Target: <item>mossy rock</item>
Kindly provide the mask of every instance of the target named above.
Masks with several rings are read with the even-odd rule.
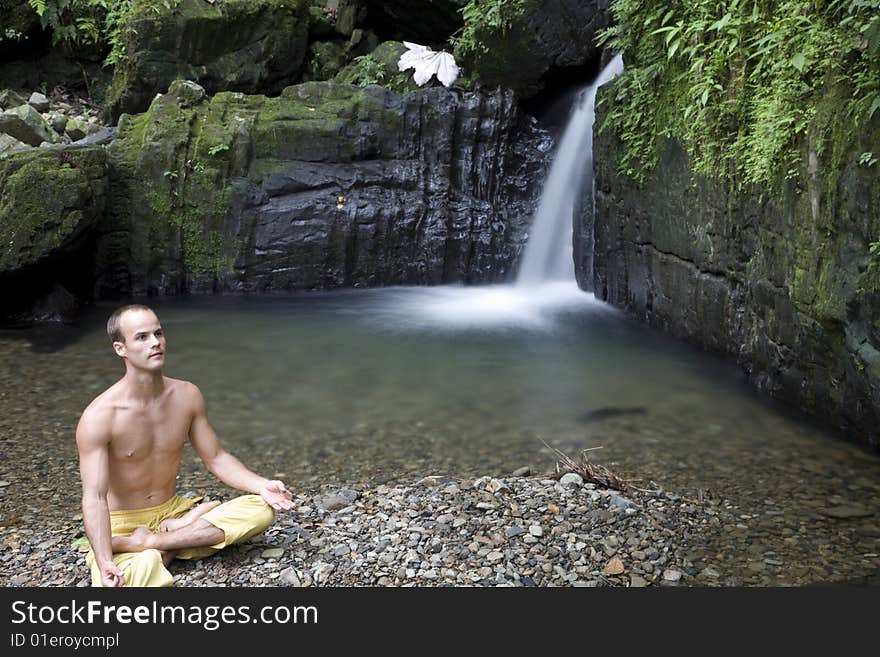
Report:
[[[82,148],[32,150],[13,154],[0,160],[0,272],[7,273],[33,266],[68,249],[95,224],[103,209],[105,156],[102,147],[80,147]]]
[[[122,113],[137,113],[145,111],[156,94],[164,92],[174,79],[186,79],[199,83],[209,94],[229,90],[250,93],[275,93],[299,79],[304,62],[310,22],[308,0],[229,0],[213,4],[198,0],[183,0],[167,4],[151,0],[135,5],[123,28],[127,58],[117,66],[106,100],[108,118],[114,122]]]

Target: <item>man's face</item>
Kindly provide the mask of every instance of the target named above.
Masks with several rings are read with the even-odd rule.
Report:
[[[155,371],[161,369],[164,364],[166,344],[164,333],[157,316],[152,311],[133,310],[124,313],[120,318],[120,329],[126,341],[113,343],[114,349],[119,356],[124,358],[133,366],[139,369]]]

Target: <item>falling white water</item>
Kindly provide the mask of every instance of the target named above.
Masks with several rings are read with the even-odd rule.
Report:
[[[595,100],[598,88],[623,71],[622,56],[616,55],[592,84],[579,94],[576,108],[564,131],[540,199],[520,266],[516,283],[520,286],[534,286],[550,281],[575,280],[573,257],[573,218],[576,199],[585,184],[592,187],[593,181],[592,149]]]
[[[596,90],[603,84],[622,71],[622,59],[618,54],[601,72],[593,84],[579,94],[578,105],[564,132],[541,197],[515,284],[480,286],[403,287],[384,290],[369,320],[400,330],[492,330],[507,329],[549,331],[557,325],[556,320],[570,313],[617,313],[613,308],[595,299],[594,295],[580,289],[574,276],[572,231],[575,202],[586,183],[592,188],[592,136]]]

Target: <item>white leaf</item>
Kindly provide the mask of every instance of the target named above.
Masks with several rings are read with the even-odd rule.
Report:
[[[444,86],[449,87],[458,77],[460,70],[456,64],[452,55],[444,51],[436,52],[425,46],[403,41],[404,45],[408,48],[407,52],[403,53],[398,62],[398,69],[402,71],[412,68],[414,72],[414,80],[418,86],[424,85],[434,74]]]

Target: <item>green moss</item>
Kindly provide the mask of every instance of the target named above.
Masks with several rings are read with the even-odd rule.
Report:
[[[59,246],[73,233],[84,218],[83,208],[87,207],[92,194],[89,180],[84,169],[65,161],[59,152],[49,153],[35,151],[5,160],[0,169],[0,271],[20,268],[33,263]]]
[[[145,197],[154,219],[149,235],[155,249],[159,250],[166,249],[165,238],[170,227],[179,238],[180,254],[182,265],[187,273],[194,276],[210,274],[216,277],[233,269],[235,248],[230,248],[230,241],[224,235],[225,221],[232,189],[228,187],[218,190],[212,186],[201,184],[192,184],[181,194],[172,189],[165,191],[158,190],[152,185],[148,187]]]
[[[326,82],[310,82],[286,88],[280,98],[267,99],[255,121],[253,138],[258,158],[281,159],[298,159],[312,161],[347,161],[354,156],[356,145],[349,140],[341,137],[343,128],[353,119],[368,120],[379,115],[384,109],[377,96],[362,88]]]

